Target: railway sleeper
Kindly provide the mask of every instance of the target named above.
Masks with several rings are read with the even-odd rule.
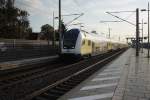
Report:
[[[8,80],[16,80],[14,81],[22,80],[22,77],[16,76],[18,77],[15,77],[7,79]]]
[[[0,86],[4,85],[5,84],[0,82]]]
[[[78,84],[80,83],[67,82],[67,83],[64,84],[72,87],[73,87],[77,85]]]
[[[77,80],[81,82],[82,81],[87,78],[87,75],[83,74],[84,75],[79,75],[75,77],[74,76],[74,80]]]
[[[20,79],[14,78],[13,79],[9,79],[9,80],[15,82],[13,81],[18,81]]]
[[[70,82],[76,83],[80,83],[82,80],[82,78],[78,79],[71,79]]]
[[[45,95],[47,98],[47,99],[58,98],[60,96],[58,94],[54,94],[48,91],[49,92],[44,93],[43,96]]]
[[[55,99],[59,98],[62,94],[61,95],[59,94],[53,93],[49,90],[48,89],[47,94],[48,94],[50,98],[54,98]]]
[[[68,88],[64,87],[59,86],[55,87],[55,88],[60,90],[66,92],[70,90],[70,88],[66,87]]]
[[[47,99],[39,96],[33,99],[31,100],[47,100]]]
[[[11,83],[7,80],[5,80],[0,82],[3,84],[7,84]]]
[[[56,89],[51,89],[49,90],[49,94],[56,94],[60,96],[64,94],[66,92],[61,90],[54,88]]]
[[[15,78],[14,79],[10,79],[6,80],[10,82],[8,83],[12,83],[20,80],[17,79]]]
[[[36,99],[41,100],[53,100],[57,98],[58,98],[58,96],[48,93],[44,93],[42,94],[37,97],[36,98]]]
[[[75,80],[70,79],[66,81],[68,82],[76,85],[77,84],[81,82],[81,80],[77,80],[73,79]]]
[[[63,87],[64,87],[68,89],[72,89],[74,87],[66,84],[61,84],[58,86]]]
[[[85,79],[85,77],[86,79],[88,74],[83,74],[85,75],[79,75],[74,78],[77,79],[81,81]]]
[[[72,81],[70,82],[67,81],[63,83],[63,84],[71,86],[74,86],[79,83],[73,83]]]

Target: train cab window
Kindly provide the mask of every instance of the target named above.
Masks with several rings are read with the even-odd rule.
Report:
[[[75,48],[78,37],[78,36],[80,32],[78,29],[72,29],[68,31],[63,34],[63,47],[68,49],[72,49]]]
[[[88,45],[90,46],[91,45],[91,41],[89,39],[88,41]]]
[[[82,45],[85,45],[85,40],[83,40],[82,43]]]

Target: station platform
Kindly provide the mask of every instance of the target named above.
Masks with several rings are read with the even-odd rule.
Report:
[[[55,60],[53,59],[58,58],[58,55],[54,55],[56,56],[51,56],[43,57],[35,58],[27,59],[12,61],[4,62],[0,63],[0,71],[7,70],[19,67],[31,65],[36,64],[38,64],[50,61]]]
[[[144,53],[140,53],[139,57],[136,57],[135,54],[135,49],[130,48],[116,59],[107,65],[102,68],[93,75],[91,76],[86,80],[82,82],[82,83],[60,98],[58,99],[61,100],[150,100],[150,59],[147,58],[147,50],[144,49]]]

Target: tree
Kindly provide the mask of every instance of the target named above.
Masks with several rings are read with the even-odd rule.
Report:
[[[47,24],[46,24],[42,26],[41,29],[41,33],[43,33],[45,39],[50,40],[54,39],[53,38],[53,34],[54,30],[53,32],[54,29],[51,25]]]
[[[0,0],[0,8],[3,8],[5,5],[6,0]]]
[[[67,32],[67,29],[63,21],[61,21],[61,31],[62,37],[64,33]]]
[[[59,31],[57,30],[55,30],[55,40],[58,41],[59,41]]]
[[[14,0],[1,0],[0,3],[0,23],[1,21],[0,26],[0,37],[5,38],[24,38],[26,37],[28,33],[27,33],[28,28],[30,28],[30,24],[28,18],[29,15],[27,11],[21,10],[18,8],[14,7]]]

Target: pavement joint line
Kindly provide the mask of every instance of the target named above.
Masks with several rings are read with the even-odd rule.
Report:
[[[110,67],[107,69],[115,69],[113,70],[118,69],[123,69],[123,67]]]
[[[73,98],[69,99],[70,100],[93,100],[100,99],[111,98],[112,97],[114,93],[112,92],[110,93],[100,94],[96,95],[86,96]]]
[[[123,68],[117,67],[118,68],[114,67],[110,68],[110,67],[105,70],[116,70],[120,69],[121,70]]]
[[[120,77],[121,76],[117,77],[111,77],[99,78],[95,78],[91,81],[103,81],[108,80],[119,79]]]
[[[105,70],[102,72],[120,72],[122,70]]]
[[[121,74],[121,72],[114,72],[110,73],[108,72],[104,73],[105,72],[98,74],[98,76],[111,75],[115,75],[113,74],[117,75],[115,74]]]
[[[116,65],[108,66],[107,69],[119,69],[123,68],[122,65],[118,65],[114,64]],[[118,62],[113,62],[116,63]]]
[[[86,86],[80,89],[81,91],[86,90],[95,89],[104,88],[108,87],[117,86],[118,83],[112,83],[108,84],[104,84],[96,85]]]

